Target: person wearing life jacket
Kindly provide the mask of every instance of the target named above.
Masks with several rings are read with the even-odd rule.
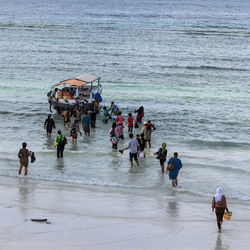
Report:
[[[62,135],[61,130],[58,130],[57,135],[55,138],[54,143],[54,147],[57,147],[57,158],[61,158],[59,157],[63,158],[63,153],[65,145],[66,143],[67,145],[67,140],[65,136]]]

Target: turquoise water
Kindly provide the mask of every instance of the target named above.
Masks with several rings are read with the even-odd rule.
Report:
[[[28,1],[11,1],[0,4],[0,101],[1,105],[0,116],[0,176],[17,176],[18,164],[17,153],[23,141],[27,141],[29,149],[36,152],[37,161],[29,167],[30,178],[75,183],[113,192],[139,193],[143,195],[150,195],[157,198],[174,197],[181,200],[193,200],[208,201],[218,185],[222,185],[230,198],[240,201],[250,200],[249,189],[250,170],[249,165],[250,136],[249,132],[250,100],[249,96],[250,48],[250,3],[244,0],[223,2],[213,1],[97,1],[44,1]],[[141,105],[145,106],[145,120],[150,119],[154,122],[157,128],[152,137],[152,150],[148,151],[146,159],[141,161],[138,168],[130,169],[127,152],[123,155],[112,151],[108,131],[112,124],[105,125],[98,118],[97,129],[91,132],[91,138],[81,138],[74,144],[69,140],[63,160],[57,160],[53,145],[54,131],[52,140],[46,137],[43,124],[48,112],[46,94],[54,83],[86,72],[94,74],[102,77],[104,105],[113,101],[117,103],[125,115]],[[166,175],[161,175],[159,163],[152,154],[163,142],[167,142],[170,157],[177,150],[184,166],[179,175],[180,187],[174,192]],[[62,129],[62,118],[54,113],[56,124],[69,138],[69,130]],[[119,148],[125,147],[128,137],[126,133],[124,142],[120,143]]]

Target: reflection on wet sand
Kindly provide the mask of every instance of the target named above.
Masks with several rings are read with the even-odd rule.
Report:
[[[227,245],[223,246],[222,242],[221,233],[218,233],[215,246],[214,250],[228,250],[231,248],[228,246]]]
[[[29,209],[27,205],[29,204],[29,201],[30,191],[28,187],[28,181],[25,177],[20,179],[19,178],[19,183],[18,187],[19,195],[18,200],[21,204],[25,204],[25,206],[19,206],[20,210],[24,216],[25,217],[26,217],[28,213],[27,210]]]
[[[167,214],[168,212],[170,216],[178,216],[179,212],[179,206],[178,202],[174,201],[170,201],[166,204],[168,204],[167,209]]]
[[[65,168],[64,159],[62,158],[58,158],[60,159],[56,159],[56,162],[55,169],[58,170],[62,172],[64,172],[64,166]]]

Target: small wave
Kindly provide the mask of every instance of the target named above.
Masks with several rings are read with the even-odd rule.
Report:
[[[239,173],[239,172],[245,175],[250,175],[250,171],[249,171],[245,169],[229,166],[225,166],[213,164],[212,165],[204,164],[195,164],[191,163],[193,168],[198,168],[198,169],[202,168],[211,169],[220,170],[224,172],[228,172],[227,173],[230,171],[231,172]]]
[[[205,69],[203,70],[216,70],[231,71],[249,71],[246,69],[241,68],[225,67],[209,66],[203,65],[205,66],[189,66],[185,67],[188,69],[197,70]]]
[[[231,148],[241,148],[250,147],[250,143],[243,143],[228,141],[211,141],[195,140],[191,140],[186,142],[189,144],[199,146],[204,146],[216,148],[222,148],[220,147]]]
[[[1,29],[6,28],[21,28],[36,29],[34,28],[39,29],[46,29],[57,28],[55,29],[62,28],[71,28],[72,26],[67,25],[51,24],[36,24],[30,25],[26,24],[10,23],[0,23],[0,27]]]
[[[250,70],[242,68],[227,67],[211,66],[206,65],[196,66],[182,66],[174,65],[170,65],[168,66],[159,66],[165,69],[169,68],[170,69],[180,69],[197,70],[208,70],[213,71],[211,70],[228,71],[235,71],[246,72]]]

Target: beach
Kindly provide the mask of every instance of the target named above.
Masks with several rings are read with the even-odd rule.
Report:
[[[173,199],[167,199],[158,200],[153,198],[136,196],[132,194],[123,194],[107,191],[98,191],[94,189],[77,185],[65,185],[60,183],[34,180],[23,177],[15,177],[1,178],[1,203],[0,207],[1,215],[0,249],[73,249],[205,249],[247,249],[249,242],[248,238],[250,231],[250,220],[246,217],[249,213],[249,205],[243,206],[228,203],[233,211],[232,221],[224,221],[222,234],[217,233],[215,215],[211,211],[211,203],[191,203],[177,202]],[[41,222],[32,222],[31,219],[47,219],[49,223]]]

